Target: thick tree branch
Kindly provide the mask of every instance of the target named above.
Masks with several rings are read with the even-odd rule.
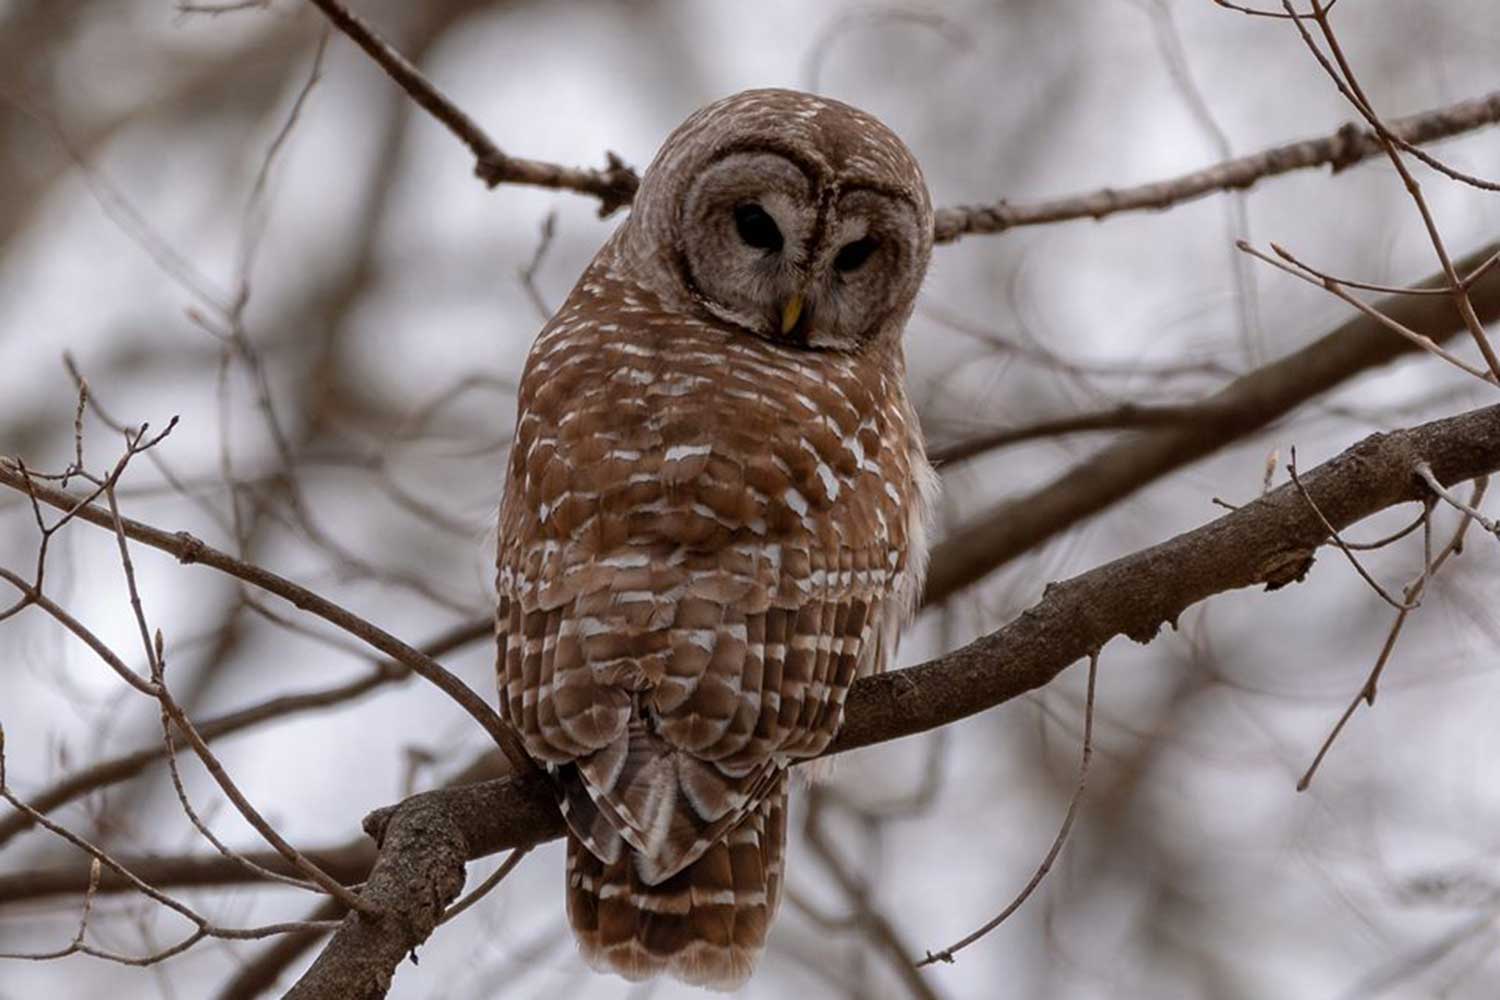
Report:
[[[1164,209],[1217,192],[1247,189],[1260,180],[1301,169],[1328,166],[1336,173],[1384,152],[1376,132],[1347,123],[1332,135],[1282,145],[1169,179],[1127,188],[1110,188],[1028,204],[1015,204],[1002,200],[994,204],[941,208],[935,213],[935,242],[948,244],[968,235],[994,234],[1015,228],[1082,219],[1098,220],[1120,212]],[[598,198],[602,217],[632,201],[640,178],[612,152],[603,170],[582,169],[505,155],[482,129],[417,68],[339,0],[311,0],[338,29],[362,47],[411,98],[464,142],[477,158],[475,172],[490,188],[504,182],[568,190]],[[1388,131],[1407,143],[1424,145],[1500,122],[1500,92],[1387,122]]]
[[[1257,585],[1275,589],[1303,579],[1329,532],[1301,493],[1287,485],[1203,527],[1049,587],[1038,603],[1002,629],[927,664],[858,681],[850,691],[844,726],[828,753],[838,753],[936,728],[977,713],[1047,684],[1070,664],[1091,654],[1120,634],[1145,643],[1192,605],[1217,593]],[[522,777],[424,793],[369,815],[364,827],[381,842],[380,859],[366,891],[374,902],[402,916],[376,921],[352,912],[302,982],[288,996],[296,998],[381,997],[401,959],[425,940],[445,904],[459,893],[466,861],[509,847],[527,846],[562,835],[564,826],[548,783],[533,772]],[[1429,490],[1415,470],[1424,460],[1444,485],[1500,471],[1500,405],[1402,431],[1373,435],[1301,478],[1303,487],[1329,522],[1339,530],[1393,505],[1426,499]]]
[[[476,854],[465,828],[479,817],[460,808],[449,808],[431,793],[409,799],[382,829],[382,846],[377,862],[360,895],[374,903],[383,914],[379,919],[345,920],[318,958],[286,995],[287,1000],[374,1000],[385,996],[397,966],[429,937],[450,902],[458,897],[464,882],[466,862]],[[530,774],[518,785],[552,801],[540,778]]]
[[[1264,427],[1305,402],[1358,375],[1419,350],[1366,315],[1359,315],[1307,346],[1239,378],[1203,401],[1180,408],[1192,419],[1121,438],[1032,493],[1001,501],[971,518],[934,549],[923,601],[937,603],[1039,544],[1162,477]],[[1464,323],[1448,297],[1396,295],[1376,303],[1377,310],[1439,343],[1464,330]],[[1470,296],[1475,310],[1485,323],[1500,317],[1500,270],[1492,268],[1471,287]],[[1454,264],[1465,271],[1478,267],[1500,248],[1492,244]],[[1445,288],[1446,276],[1440,272],[1423,281],[1421,288]],[[981,449],[955,449],[962,459],[976,456]]]

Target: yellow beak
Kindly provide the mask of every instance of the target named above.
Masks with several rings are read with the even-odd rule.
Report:
[[[785,335],[790,333],[795,327],[801,315],[803,307],[803,296],[799,293],[792,296],[785,304],[782,312],[781,323],[781,333]]]

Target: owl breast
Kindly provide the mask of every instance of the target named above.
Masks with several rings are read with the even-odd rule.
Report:
[[[502,679],[505,707],[537,757],[568,762],[617,742],[632,716],[648,716],[670,743],[742,772],[779,755],[817,753],[831,737],[852,675],[882,666],[909,600],[914,527],[920,523],[919,470],[927,467],[913,441],[897,358],[889,370],[841,355],[784,348],[661,310],[640,290],[615,294],[604,323],[597,303],[616,286],[585,280],[539,338],[525,367],[503,519],[499,587],[512,641]]]

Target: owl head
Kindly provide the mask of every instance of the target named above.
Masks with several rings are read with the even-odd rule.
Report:
[[[675,307],[693,310],[774,343],[804,349],[855,352],[898,338],[914,303],[932,248],[932,208],[921,170],[907,147],[876,118],[841,102],[795,91],[766,89],[742,92],[700,109],[671,134],[646,172],[620,238],[635,278]]]

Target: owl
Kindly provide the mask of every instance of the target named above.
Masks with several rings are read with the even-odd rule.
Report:
[[[629,218],[610,237],[538,337],[524,367],[499,528],[497,637],[500,711],[554,781],[567,827],[566,909],[583,957],[591,966],[636,980],[665,972],[690,983],[729,990],[745,982],[763,949],[784,880],[789,765],[821,753],[837,732],[851,681],[889,665],[920,590],[934,477],[905,387],[902,335],[930,257],[933,217],[922,171],[904,144],[874,117],[837,101],[785,90],[754,90],[728,97],[695,113],[672,133],[644,175]]]

